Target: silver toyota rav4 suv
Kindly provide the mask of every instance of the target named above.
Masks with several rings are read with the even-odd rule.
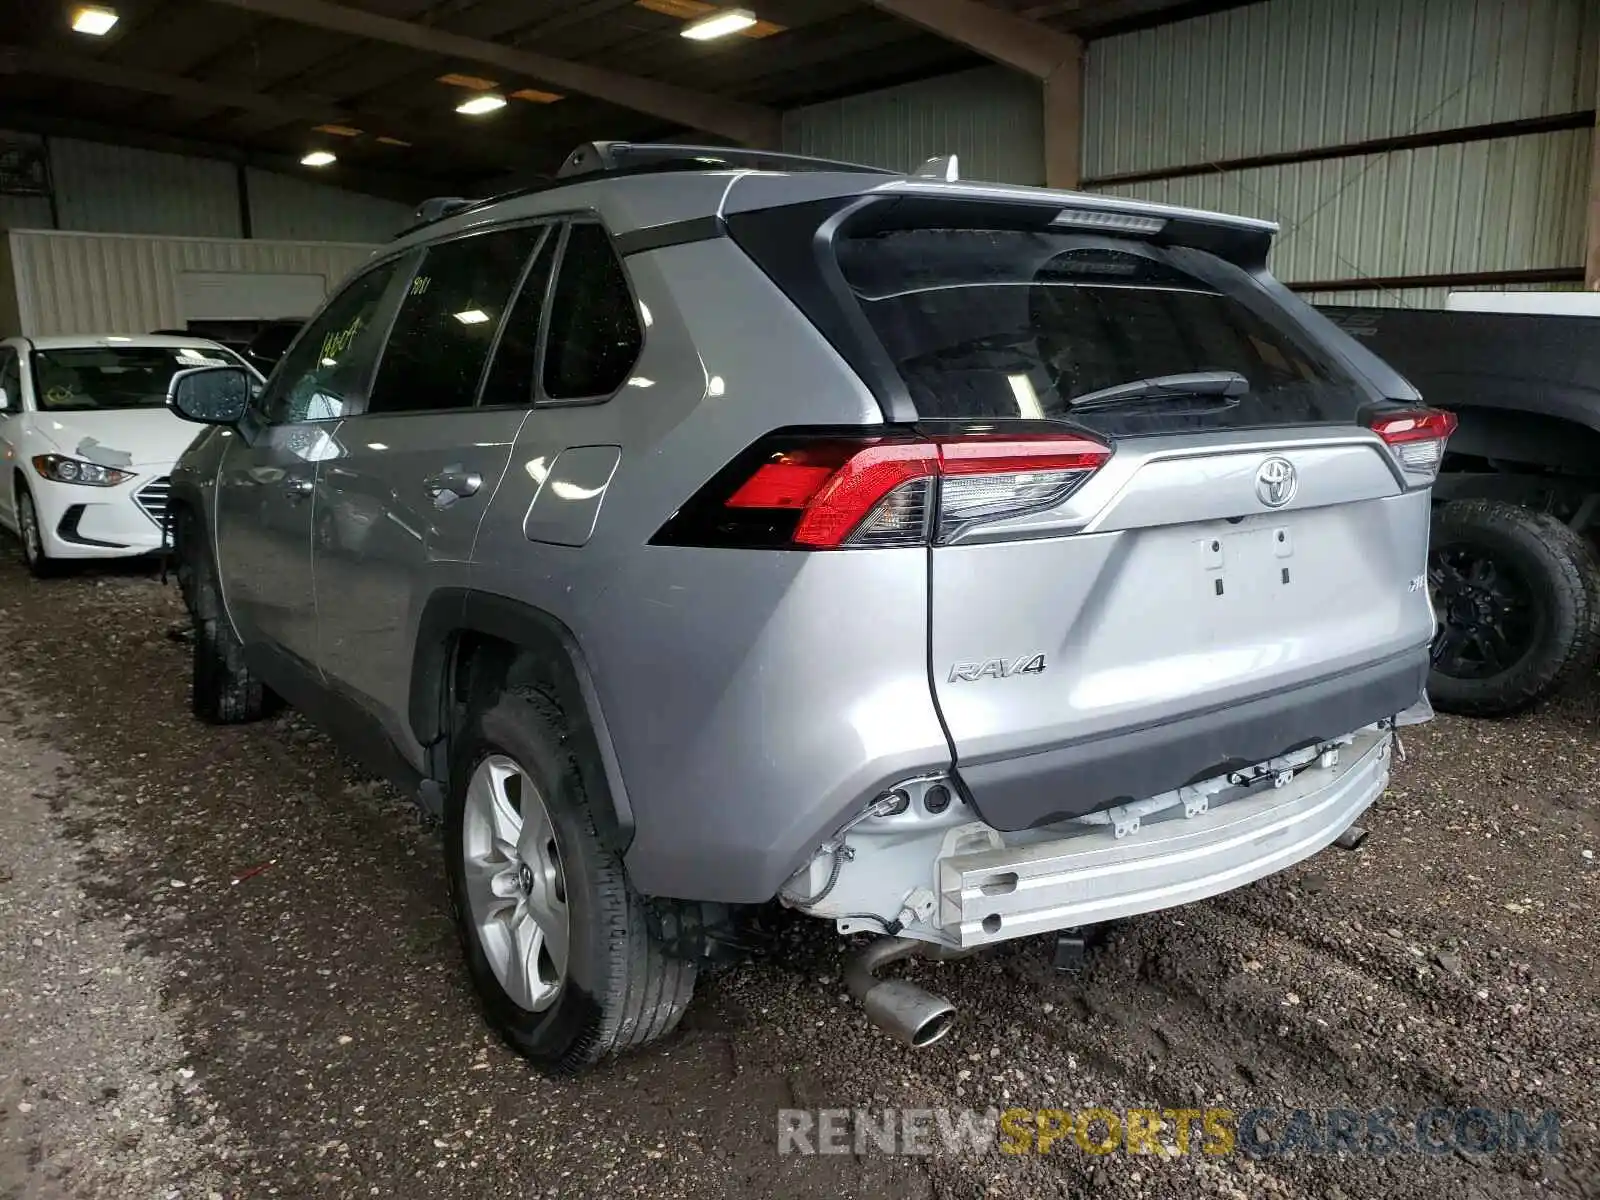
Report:
[[[282,697],[442,815],[451,894],[472,979],[493,1027],[546,1071],[570,1071],[674,1028],[706,957],[748,906],[781,903],[875,938],[849,977],[872,1018],[913,1044],[947,1030],[951,1005],[876,968],[914,951],[945,955],[1199,900],[1285,868],[1335,841],[1385,788],[1395,727],[1420,712],[1434,623],[1424,574],[1431,488],[1453,421],[1267,274],[1271,224],[1102,196],[961,182],[943,161],[910,176],[778,155],[599,142],[577,151],[552,186],[482,202],[442,202],[337,291],[256,394],[237,369],[198,369],[174,382],[175,410],[208,425],[172,476],[171,517],[181,584],[195,623],[193,706],[209,722],[248,721]]]

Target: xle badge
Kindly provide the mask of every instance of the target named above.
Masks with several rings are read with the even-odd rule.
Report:
[[[987,678],[1003,679],[1021,675],[1037,675],[1046,669],[1045,655],[1040,653],[1023,656],[1009,663],[1005,660],[996,658],[978,662],[959,662],[952,667],[948,682],[972,682]]]

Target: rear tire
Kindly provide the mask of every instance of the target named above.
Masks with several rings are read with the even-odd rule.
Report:
[[[182,511],[177,516],[178,578],[193,621],[191,702],[194,715],[208,724],[225,725],[252,722],[270,714],[275,706],[275,696],[244,662],[244,647],[225,615],[208,556],[195,534],[192,515]]]
[[[1587,543],[1556,517],[1502,502],[1473,500],[1449,503],[1435,512],[1428,572],[1441,631],[1427,691],[1436,708],[1470,716],[1502,716],[1518,712],[1589,672],[1600,649],[1600,575]]]
[[[488,1023],[510,1046],[548,1075],[570,1075],[621,1051],[658,1039],[675,1028],[692,996],[700,954],[698,906],[645,899],[631,888],[619,855],[602,834],[606,799],[586,793],[578,758],[581,751],[557,702],[534,687],[516,687],[486,700],[472,713],[457,745],[445,815],[445,855],[452,907],[470,975]],[[511,923],[531,912],[549,921],[553,910],[565,931],[559,965],[536,946],[529,955],[537,965],[531,986],[508,975],[507,937],[495,922]],[[487,776],[516,777],[516,788],[493,793],[515,808],[516,855],[497,849],[486,854],[483,788]],[[558,905],[540,898],[538,878],[557,878]],[[548,854],[524,845],[528,829],[541,830],[532,840],[554,842]],[[484,885],[485,871],[500,871],[492,888]],[[511,993],[530,999],[531,1008],[520,1005]]]

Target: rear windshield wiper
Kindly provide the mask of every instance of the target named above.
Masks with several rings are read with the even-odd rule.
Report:
[[[1249,382],[1241,373],[1230,371],[1208,371],[1166,375],[1135,380],[1090,392],[1074,398],[1068,403],[1071,410],[1080,411],[1157,401],[1167,398],[1217,397],[1220,407],[1232,407],[1250,388]]]

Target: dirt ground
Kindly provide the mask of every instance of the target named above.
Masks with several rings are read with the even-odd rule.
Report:
[[[437,835],[409,803],[355,770],[291,714],[251,728],[204,729],[187,712],[188,648],[167,635],[180,615],[174,592],[141,571],[94,571],[37,583],[7,560],[0,580],[0,1197],[785,1197],[1302,1197],[1343,1200],[1377,1197],[1600,1197],[1600,963],[1595,948],[1600,871],[1600,693],[1497,724],[1445,719],[1405,737],[1409,758],[1366,823],[1372,835],[1357,853],[1329,850],[1282,876],[1203,904],[1118,924],[1081,975],[1055,973],[1049,943],[1034,939],[958,963],[912,965],[908,973],[959,1004],[958,1029],[927,1051],[899,1048],[841,998],[842,943],[820,924],[780,919],[774,953],[704,982],[683,1028],[666,1043],[571,1082],[547,1082],[498,1045],[477,1018],[447,915]],[[778,1154],[778,1110],[928,1108],[1275,1109],[1266,1136],[1281,1139],[1290,1110],[1397,1110],[1404,1147],[1389,1154],[1089,1155],[1067,1138],[1048,1153]],[[1409,1119],[1428,1108],[1559,1111],[1560,1152],[1416,1152]]]

